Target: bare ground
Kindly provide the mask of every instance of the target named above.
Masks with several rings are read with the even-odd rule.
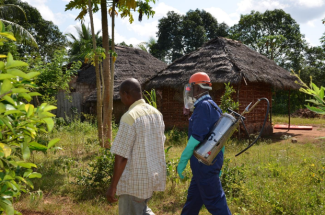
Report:
[[[311,130],[289,130],[289,131],[286,129],[274,129],[272,137],[272,140],[277,141],[285,141],[280,138],[284,136],[282,135],[288,135],[297,139],[298,143],[318,143],[324,141],[324,139],[318,139],[321,137],[325,137],[325,126],[323,125],[313,125],[313,129]]]

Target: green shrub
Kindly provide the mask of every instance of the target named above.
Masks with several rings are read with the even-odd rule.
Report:
[[[169,130],[165,132],[166,139],[165,144],[165,145],[170,146],[179,146],[186,145],[187,143],[187,132],[178,130],[177,128],[173,128],[172,130]]]
[[[33,189],[33,184],[31,179],[36,178],[40,178],[41,174],[33,171],[37,166],[36,164],[29,162],[31,151],[41,151],[45,152],[56,144],[60,139],[55,139],[42,144],[36,142],[39,136],[51,132],[54,126],[53,114],[49,112],[57,107],[44,103],[37,107],[27,103],[31,101],[33,96],[39,95],[39,93],[30,91],[37,89],[33,81],[40,74],[37,72],[23,72],[20,68],[29,66],[25,62],[14,60],[9,52],[6,61],[0,61],[0,213],[4,212],[8,215],[13,215],[15,212],[12,203],[14,198],[19,197],[22,192],[27,192],[30,188]],[[3,24],[0,20],[0,46],[5,41],[3,37],[13,40],[16,40],[10,32],[6,32]]]
[[[89,190],[93,190],[101,188],[108,188],[108,184],[109,185],[113,175],[115,156],[107,149],[102,149],[101,147],[100,151],[100,155],[96,156],[93,160],[88,163],[86,168],[81,169],[77,169],[75,173],[73,173],[73,177],[75,178],[75,184],[79,185]]]
[[[238,102],[234,102],[233,97],[232,99],[232,94],[236,92],[230,84],[231,83],[225,83],[225,92],[221,97],[220,108],[223,112],[227,112],[228,107],[229,108],[236,111],[239,107],[239,103]]]

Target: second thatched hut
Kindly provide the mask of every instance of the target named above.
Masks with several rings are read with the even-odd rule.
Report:
[[[120,100],[119,93],[119,87],[122,82],[128,78],[137,78],[141,84],[143,83],[163,69],[166,68],[167,64],[157,59],[148,53],[142,50],[130,47],[120,46],[116,46],[117,59],[115,63],[114,86],[114,93],[113,114],[116,121],[119,122],[120,118],[127,110]],[[82,99],[79,99],[81,103],[81,112],[88,114],[95,115],[96,113],[96,103],[97,99],[95,66],[88,65],[79,71],[76,77],[71,82],[69,87],[73,88],[74,93],[78,93]],[[64,107],[66,105],[58,105],[60,112],[63,116],[70,110]]]
[[[295,83],[296,77],[292,76],[288,71],[275,64],[275,62],[249,48],[240,42],[224,38],[218,37],[204,44],[201,48],[178,59],[166,68],[149,80],[146,84],[147,89],[155,88],[157,92],[158,106],[164,117],[166,127],[170,128],[174,127],[183,128],[188,126],[188,116],[183,116],[183,86],[188,83],[190,76],[197,72],[205,72],[210,76],[213,86],[213,90],[209,93],[218,104],[220,102],[220,98],[224,92],[224,83],[230,82],[236,91],[234,99],[240,103],[239,112],[242,112],[247,105],[251,102],[256,102],[258,98],[267,97],[272,108],[272,89],[297,89],[300,87]],[[259,131],[262,125],[266,111],[267,105],[261,102],[250,114],[246,115],[246,123],[249,133],[253,133]],[[265,134],[271,134],[273,130],[271,123],[271,114],[265,129]]]

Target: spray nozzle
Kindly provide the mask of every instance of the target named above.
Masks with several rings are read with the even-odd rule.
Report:
[[[250,105],[251,107],[252,102],[245,108],[245,112],[248,112],[249,110]]]

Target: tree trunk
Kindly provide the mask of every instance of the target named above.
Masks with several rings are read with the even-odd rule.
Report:
[[[96,80],[97,94],[97,109],[98,137],[99,141],[101,146],[103,146],[103,134],[102,115],[101,96],[101,83],[99,69],[98,55],[95,55],[94,63],[95,63]],[[94,30],[93,18],[92,9],[91,0],[88,0],[88,7],[90,20],[91,26],[92,36],[93,48],[95,54],[97,49],[96,44],[96,42]]]
[[[110,88],[109,97],[109,101],[108,110],[109,112],[108,119],[111,123],[112,119],[113,105],[114,85],[114,75],[115,63],[113,58],[112,57],[111,64],[110,78],[111,77],[109,88]],[[114,32],[115,26],[115,12],[116,0],[113,0],[112,13],[112,42],[111,47],[112,45],[112,53],[116,52],[115,51],[115,36]],[[110,141],[112,138],[112,125],[110,122],[110,126],[109,129],[110,131],[109,136]]]
[[[108,20],[107,13],[108,13],[107,8],[107,4],[106,0],[101,0],[101,5],[102,25],[103,47],[105,50],[106,57],[103,61],[103,68],[104,76],[103,81],[105,86],[103,101],[104,108],[103,112],[104,112],[103,118],[104,132],[104,147],[106,148],[110,148],[111,144],[112,136],[112,112],[110,107],[109,106],[110,101],[111,85],[110,63],[109,46]]]

